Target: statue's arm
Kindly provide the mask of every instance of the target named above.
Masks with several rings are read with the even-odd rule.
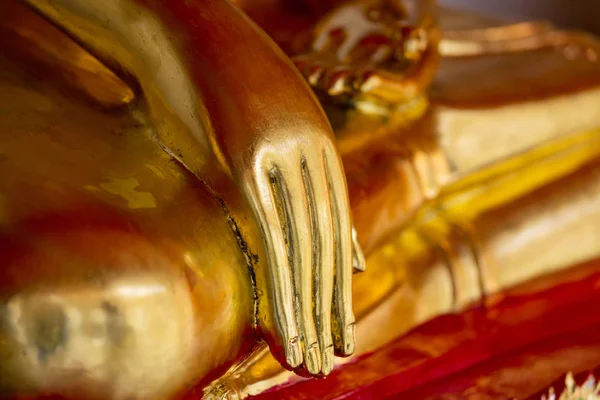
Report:
[[[274,344],[281,349],[280,361],[290,368],[304,367],[311,374],[327,373],[332,369],[334,348],[339,355],[351,355],[354,347],[354,319],[351,300],[351,277],[353,267],[363,269],[360,251],[353,241],[345,177],[328,122],[309,88],[278,48],[228,0],[183,1],[179,0],[117,0],[95,1],[73,0],[25,0],[31,5],[67,31],[139,89],[138,106],[143,110],[163,147],[201,178],[210,180],[213,167],[218,165],[235,180],[251,206],[261,231],[267,255],[271,317],[258,316],[272,321]]]

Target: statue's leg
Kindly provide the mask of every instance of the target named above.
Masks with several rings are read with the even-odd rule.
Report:
[[[129,114],[126,104],[104,107],[102,94],[121,93],[117,81],[105,79],[101,88],[86,84],[101,71],[85,69],[96,66],[85,52],[78,52],[74,64],[63,63],[73,48],[66,46],[57,54],[49,44],[35,47],[29,40],[34,33],[22,24],[23,31],[9,33],[2,27],[0,38],[0,256],[0,396],[57,394],[76,399],[166,399],[195,383],[218,376],[254,343],[252,324],[254,302],[247,264],[220,203],[198,182],[168,156],[151,140],[146,127]],[[65,75],[78,77],[83,92],[74,92]],[[67,64],[73,68],[66,72],[56,66]]]

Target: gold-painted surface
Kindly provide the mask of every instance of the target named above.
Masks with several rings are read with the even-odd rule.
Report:
[[[52,74],[53,78],[74,96],[79,96],[88,101],[92,101],[95,105],[108,109],[123,107],[134,99],[134,91],[105,66],[93,56],[75,43],[72,39],[61,33],[54,27],[41,21],[40,17],[26,10],[15,2],[10,1],[2,4],[1,9],[5,17],[0,19],[0,24],[3,28],[0,40],[3,47],[9,47],[13,58],[21,61],[21,67],[27,69],[33,73],[43,71]]]
[[[226,0],[212,0],[208,2],[154,2],[112,1],[104,2],[28,0],[29,5],[66,31],[140,91],[134,109],[151,128],[155,139],[169,154],[216,191],[216,195],[225,199],[230,192],[220,193],[221,182],[231,178],[255,217],[262,240],[261,249],[260,264],[247,257],[256,277],[257,290],[265,294],[257,304],[256,318],[258,327],[283,365],[309,375],[327,375],[333,364],[334,352],[343,356],[352,355],[354,347],[354,318],[352,310],[351,283],[353,269],[363,270],[361,250],[353,239],[346,182],[329,123],[311,91],[282,52],[235,7]],[[236,234],[246,237],[257,229],[236,221]],[[258,65],[268,66],[268,70],[245,67],[249,59]]]
[[[476,57],[470,59],[442,58],[440,68],[430,92],[431,104],[428,114],[420,120],[398,127],[393,119],[364,114],[356,110],[346,111],[344,118],[334,125],[348,176],[352,208],[357,211],[354,218],[364,249],[368,253],[405,224],[407,220],[423,202],[436,197],[442,192],[456,191],[536,162],[562,149],[596,140],[595,130],[600,126],[600,119],[595,111],[600,105],[600,83],[597,62],[585,58],[569,59],[553,48],[534,52]],[[467,80],[472,83],[468,86],[460,85]]]
[[[293,57],[294,63],[314,89],[323,91],[333,97],[365,98],[388,104],[406,103],[421,95],[432,80],[437,63],[437,50],[438,34],[435,22],[434,1],[410,1],[354,0],[340,4],[319,20],[314,28],[313,36],[306,49],[294,49],[298,54]]]
[[[600,96],[597,59],[588,56],[599,48],[596,39],[581,44],[577,35],[564,34],[568,42],[536,42],[535,46],[517,49],[520,39],[552,29],[548,24],[527,24],[496,26],[491,39],[476,36],[490,33],[489,22],[461,30],[456,28],[458,19],[454,14],[454,30],[447,36],[454,40],[468,34],[473,42],[495,39],[504,31],[506,49],[481,50],[479,59],[455,59],[457,54],[445,54],[432,88],[432,104],[427,117],[407,125],[393,114],[364,113],[360,109],[345,111],[339,120],[335,118],[337,110],[329,111],[348,174],[352,206],[361,241],[368,254],[369,271],[355,280],[354,292],[359,338],[357,354],[373,350],[418,324],[441,313],[455,311],[513,284],[512,275],[519,282],[542,274],[550,266],[538,264],[522,276],[501,264],[508,271],[497,282],[484,284],[479,270],[482,256],[477,250],[470,221],[483,211],[514,203],[518,198],[576,170],[600,154],[599,120],[595,111],[600,105]],[[266,354],[256,355],[224,380],[231,389],[242,394],[257,393],[289,379]],[[406,269],[427,270],[419,296],[408,295]],[[406,257],[414,251],[427,253],[427,268],[413,258]],[[415,233],[405,227],[412,221],[430,221]],[[431,217],[447,207],[454,211],[446,218]],[[570,45],[582,49],[576,57],[562,50]],[[473,85],[469,89],[460,84],[474,74]],[[574,263],[563,259],[563,269]],[[385,325],[389,319],[398,329]],[[473,22],[473,18],[465,18],[460,23]],[[395,239],[403,227],[402,239]],[[402,315],[401,322],[392,315]]]
[[[187,57],[243,47],[272,54],[261,33],[249,40],[212,33],[213,47],[198,47],[192,56],[178,48],[184,42],[164,34],[166,26],[193,41],[193,27],[173,28],[166,12],[160,22],[126,2],[110,2],[81,19],[44,9],[80,40],[88,52],[47,24],[32,22],[35,16],[7,1],[0,5],[2,20],[0,95],[0,219],[3,266],[1,272],[0,391],[30,395],[58,393],[75,398],[174,398],[195,384],[204,385],[233,367],[217,384],[220,392],[256,393],[289,378],[263,345],[256,346],[261,334],[270,339],[277,356],[286,364],[285,348],[277,342],[268,264],[261,233],[238,180],[229,180],[227,154],[249,144],[236,137],[224,147],[217,134],[201,144],[206,126],[221,134],[228,127],[240,134],[255,114],[259,121],[271,121],[277,131],[287,113],[324,125],[322,114],[295,74],[280,76],[265,66],[285,69],[278,55],[266,62],[261,74],[236,62],[226,69],[200,63],[206,76],[192,74]],[[534,54],[527,52],[442,60],[431,91],[431,105],[423,118],[409,116],[416,109],[399,107],[392,113],[368,113],[358,106],[335,120],[330,112],[347,175],[356,233],[367,251],[369,268],[353,284],[354,311],[358,317],[356,354],[371,351],[418,324],[441,313],[454,312],[517,283],[597,256],[598,163],[582,168],[600,153],[597,113],[599,98],[597,65],[593,59],[545,48]],[[209,1],[217,21],[226,14],[246,29],[246,20],[218,1]],[[305,368],[299,373],[315,372],[314,352],[304,346]],[[244,98],[235,83],[257,85],[256,97]],[[103,25],[82,23],[89,18],[99,20],[113,12],[116,19]],[[325,15],[335,1],[310,4]],[[203,125],[183,112],[198,106]],[[277,219],[290,214],[282,202],[275,207]],[[274,141],[281,157],[290,157],[290,148]],[[461,85],[461,74],[472,76],[472,86]],[[223,93],[206,92],[224,82]],[[190,12],[190,21],[203,13],[181,7]],[[510,25],[507,30],[520,40],[519,31]],[[284,194],[286,187],[277,184],[274,193]],[[320,373],[334,367],[321,361]],[[58,2],[59,9],[79,2]],[[129,42],[126,33],[142,33]],[[17,44],[33,41],[31,50]],[[552,244],[550,255],[538,256]],[[7,18],[19,9],[20,19]],[[65,51],[55,54],[62,40]],[[212,157],[216,145],[222,153]],[[106,49],[119,42],[113,53]]]
[[[427,203],[401,233],[370,254],[367,259],[368,270],[356,278],[354,286],[355,310],[358,319],[356,356],[370,352],[418,325],[441,314],[458,311],[511,287],[552,271],[558,271],[599,256],[600,243],[597,239],[597,225],[600,214],[598,178],[599,164],[595,160],[591,166],[584,166],[600,154],[600,144],[597,140],[592,150],[589,142],[557,153],[540,162],[487,181],[474,188],[442,197],[437,202]],[[271,358],[264,356],[249,363],[248,369],[237,373],[228,384],[242,395],[259,393],[272,386],[293,379],[289,374],[280,370]],[[550,254],[546,247],[552,247]]]
[[[27,395],[57,393],[75,399],[165,399],[179,394],[200,379],[209,379],[244,354],[256,339],[252,326],[253,294],[248,272],[222,207],[198,181],[156,145],[149,134],[149,127],[126,112],[95,107],[64,94],[63,87],[52,83],[53,73],[42,69],[44,80],[5,57],[12,52],[3,50],[0,60],[0,189],[2,204],[0,227],[1,268],[0,273],[0,393]]]

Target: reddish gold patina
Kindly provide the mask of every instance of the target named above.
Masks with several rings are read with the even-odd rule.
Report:
[[[0,305],[0,391],[16,396],[58,395],[75,399],[162,399],[205,395],[212,396],[257,394],[292,377],[281,365],[301,375],[326,375],[333,367],[333,352],[347,356],[354,351],[354,314],[356,318],[356,367],[344,366],[331,377],[263,395],[331,398],[381,382],[404,382],[388,392],[434,397],[442,375],[426,376],[431,388],[405,386],[423,372],[418,365],[443,365],[438,374],[453,373],[489,356],[489,365],[505,365],[487,353],[474,351],[460,364],[453,355],[471,347],[500,343],[503,333],[475,338],[480,330],[510,331],[510,321],[524,329],[549,316],[565,316],[537,297],[565,280],[578,280],[591,294],[600,248],[600,189],[598,182],[600,79],[597,39],[539,23],[510,24],[440,9],[438,25],[430,2],[390,1],[236,1],[258,27],[227,1],[124,1],[70,8],[79,1],[6,1],[0,5]],[[460,382],[486,391],[501,376],[466,373]],[[480,304],[491,307],[483,318],[477,310],[435,320],[392,345],[385,346],[419,324]],[[514,320],[491,316],[506,311],[501,295],[523,299]],[[351,268],[363,269],[358,243],[352,244],[351,220],[367,260],[367,270],[350,282]],[[566,371],[561,370],[522,390],[529,396],[541,391]],[[535,328],[525,342],[507,342],[505,351],[545,336]],[[459,327],[444,331],[448,318]],[[571,320],[591,327],[581,315]]]

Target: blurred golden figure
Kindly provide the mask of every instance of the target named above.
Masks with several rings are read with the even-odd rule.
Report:
[[[74,399],[160,399],[181,397],[194,386],[206,387],[206,397],[255,394],[290,377],[278,364],[302,376],[326,377],[334,367],[335,357],[369,352],[431,317],[458,310],[513,285],[598,255],[596,243],[570,240],[566,228],[575,233],[593,229],[599,207],[580,190],[564,191],[566,177],[596,191],[596,166],[577,171],[599,155],[600,97],[596,39],[535,23],[508,25],[444,11],[437,26],[435,2],[368,0],[309,2],[202,0],[193,1],[159,0],[5,0],[0,6],[0,260],[0,395],[36,397],[55,394]],[[547,223],[546,213],[568,213],[574,207],[588,210],[587,218],[558,220],[527,246],[503,243],[505,235],[525,236]],[[564,240],[551,261],[530,258],[530,252],[559,237]],[[361,244],[370,267],[352,283],[352,272],[366,270]],[[389,326],[390,314],[403,321]],[[467,88],[462,73],[473,77]]]

